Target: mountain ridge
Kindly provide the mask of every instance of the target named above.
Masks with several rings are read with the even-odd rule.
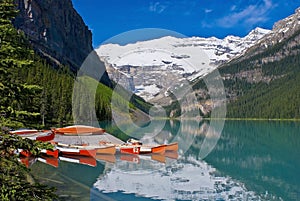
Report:
[[[223,78],[228,100],[228,116],[236,118],[250,118],[281,119],[283,118],[290,119],[300,118],[299,104],[300,102],[300,97],[298,85],[300,74],[300,21],[300,9],[298,8],[293,15],[279,21],[275,24],[271,32],[264,37],[260,42],[245,52],[245,54],[229,63],[219,67],[219,72]]]
[[[103,45],[96,51],[101,59],[105,64],[111,79],[122,84],[126,88],[149,101],[153,100],[157,95],[165,94],[170,84],[164,80],[170,79],[170,74],[172,74],[172,79],[179,80],[183,77],[192,80],[198,77],[202,77],[213,71],[220,65],[242,54],[247,49],[253,45],[270,31],[260,28],[255,28],[246,37],[228,36],[223,39],[219,39],[215,37],[205,38],[197,37],[179,38],[168,36],[156,39],[133,43],[125,45],[111,44],[107,44]],[[159,74],[165,76],[161,82],[157,80]],[[141,72],[139,67],[144,68],[145,72]]]
[[[71,0],[54,1],[50,0],[46,1],[42,0],[33,0],[29,1],[25,0],[15,0],[19,14],[14,21],[15,27],[22,30],[30,40],[36,50],[45,57],[52,60],[55,63],[59,64],[70,65],[70,68],[75,71],[80,68],[81,64],[90,52],[93,50],[92,45],[92,33],[85,24],[81,17],[74,8]]]

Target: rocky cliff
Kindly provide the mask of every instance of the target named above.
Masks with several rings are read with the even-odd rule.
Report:
[[[272,30],[263,37],[261,39],[259,42],[250,48],[243,54],[238,58],[234,60],[220,69],[228,72],[228,66],[235,64],[241,64],[241,62],[244,62],[242,66],[248,66],[248,68],[243,68],[241,67],[232,71],[232,69],[229,74],[222,75],[227,79],[234,79],[245,80],[249,83],[253,83],[264,82],[268,83],[273,80],[283,77],[289,69],[279,70],[274,68],[267,71],[262,69],[263,66],[268,65],[274,65],[273,63],[282,61],[284,59],[300,54],[300,11],[299,7],[295,12],[295,13],[275,23]]]
[[[264,63],[269,63],[274,61],[278,61],[285,57],[289,55],[294,55],[299,53],[298,45],[299,47],[300,31],[300,8],[295,10],[295,13],[275,23],[272,30],[267,34],[256,44],[247,50],[237,61],[244,60],[264,52],[269,48],[273,48],[277,49],[273,55],[269,55],[265,57],[262,61]]]
[[[31,42],[36,51],[50,62],[58,66],[61,64],[69,65],[71,70],[75,72],[79,69],[86,57],[93,51],[92,42],[92,34],[80,16],[73,7],[71,0],[15,0],[17,6],[20,11],[19,16],[13,21],[16,28],[23,30]],[[108,86],[111,83],[106,72],[100,81]],[[106,66],[102,65],[104,69]]]
[[[85,58],[92,50],[92,36],[91,32],[85,24],[80,16],[73,8],[71,0],[16,0],[20,13],[14,23],[16,27],[24,31],[31,41],[35,49],[36,49],[46,57],[57,63],[68,64],[72,70],[78,69]]]

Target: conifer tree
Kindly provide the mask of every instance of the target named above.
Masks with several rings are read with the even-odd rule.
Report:
[[[39,115],[37,111],[36,103],[34,103],[34,99],[41,90],[41,88],[35,85],[28,85],[23,82],[19,74],[21,69],[30,67],[32,64],[33,51],[28,44],[23,32],[16,30],[13,26],[12,21],[17,14],[16,7],[12,0],[1,0],[0,5],[0,98],[0,122],[2,126],[7,119],[26,121],[26,119]]]

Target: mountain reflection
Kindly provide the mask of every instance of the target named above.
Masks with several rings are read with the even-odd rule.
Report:
[[[142,159],[139,164],[134,163],[130,164],[128,162],[118,161],[114,164],[107,166],[104,174],[100,176],[98,180],[94,185],[94,191],[111,197],[117,196],[113,194],[119,194],[117,197],[122,197],[121,194],[131,195],[129,200],[139,200],[139,197],[144,197],[159,200],[228,200],[232,198],[236,200],[258,200],[258,196],[256,196],[254,192],[248,191],[243,184],[234,180],[230,177],[220,176],[216,174],[216,169],[209,165],[204,161],[200,161],[192,156],[185,156],[176,161],[169,161],[165,164],[153,161],[149,161]],[[92,193],[93,200],[97,200],[97,193]]]

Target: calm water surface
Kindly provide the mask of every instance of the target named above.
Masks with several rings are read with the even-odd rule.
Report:
[[[113,157],[99,157],[94,167],[86,165],[60,161],[58,168],[39,162],[34,163],[31,168],[33,173],[46,184],[56,186],[61,197],[66,200],[123,200],[210,200],[300,200],[300,122],[252,121],[227,121],[218,141],[218,128],[209,127],[209,122],[198,122],[194,121],[176,122],[166,122],[165,129],[152,138],[159,143],[178,141],[179,145],[178,160],[176,154],[170,154],[166,156],[154,155],[133,156],[129,155],[117,155]],[[204,143],[207,147],[212,146],[210,154],[204,158],[203,149]]]

